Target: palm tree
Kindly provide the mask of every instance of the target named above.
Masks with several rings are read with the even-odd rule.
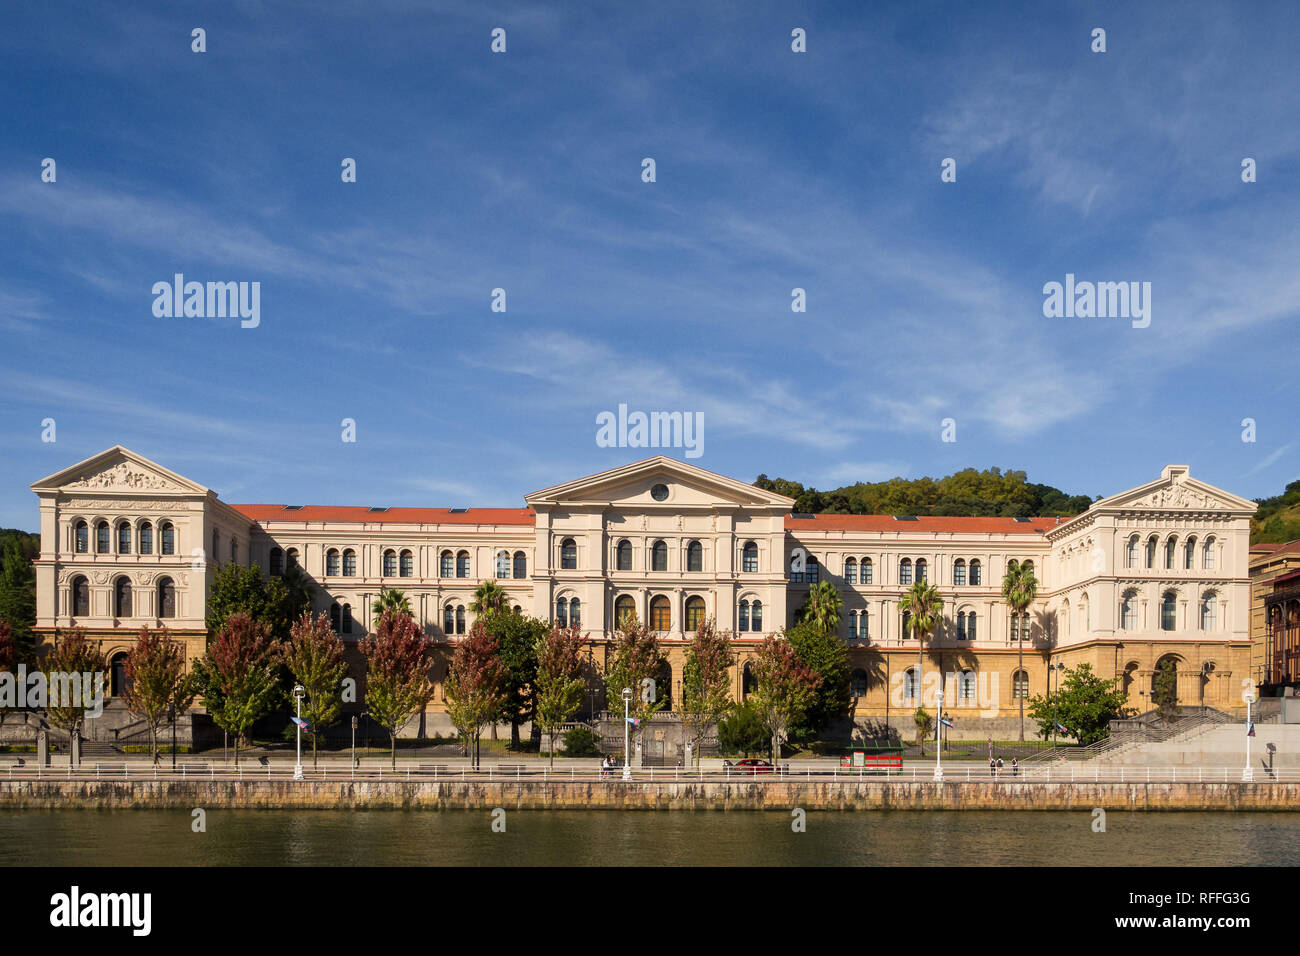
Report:
[[[372,605],[372,611],[376,622],[381,618],[384,611],[391,610],[409,615],[412,613],[408,599],[402,590],[394,588],[383,588]]]
[[[926,581],[917,580],[904,594],[899,603],[900,610],[907,614],[906,628],[918,641],[918,665],[916,686],[919,705],[921,692],[923,669],[923,647],[938,628],[942,620],[943,601],[936,587]]]
[[[835,586],[830,581],[821,581],[810,588],[807,601],[799,613],[798,618],[800,622],[811,622],[821,632],[827,634],[836,633],[841,619],[843,602]]]
[[[298,563],[289,563],[279,578],[285,589],[291,618],[295,620],[306,610],[310,610],[313,601],[315,590],[308,575]]]
[[[488,613],[507,610],[509,598],[505,590],[493,580],[484,580],[475,590],[473,600],[469,606],[471,612],[480,617]]]
[[[1011,610],[1014,622],[1019,615],[1024,614],[1036,598],[1038,584],[1031,563],[1022,564],[1013,558],[1008,563],[1002,582],[1002,599]],[[1018,667],[1016,679],[1023,673],[1023,645],[1026,628],[1016,626],[1018,651]],[[1013,679],[1013,688],[1019,702],[1019,740],[1024,742],[1024,695],[1016,687]]]

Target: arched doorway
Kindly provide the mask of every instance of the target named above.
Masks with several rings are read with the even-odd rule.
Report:
[[[124,695],[128,686],[126,671],[127,652],[119,652],[111,656],[110,663],[111,680],[110,693],[113,698],[118,698]]]
[[[1152,706],[1170,710],[1178,704],[1178,667],[1182,660],[1176,655],[1167,653],[1157,661],[1153,670],[1150,690]]]

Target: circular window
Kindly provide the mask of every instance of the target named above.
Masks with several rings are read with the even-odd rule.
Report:
[[[653,486],[651,490],[652,497],[657,501],[664,501],[668,498],[669,490],[667,486],[661,483]]]

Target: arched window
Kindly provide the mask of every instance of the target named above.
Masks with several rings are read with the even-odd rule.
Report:
[[[754,600],[751,605],[751,631],[757,632],[761,632],[763,628],[763,606],[761,601]]]
[[[351,549],[346,549],[343,554],[343,576],[356,576],[357,572],[357,566],[356,553]]]
[[[904,610],[901,614],[901,633],[905,639],[909,638],[913,636],[909,630],[910,618],[910,611]]]
[[[1207,591],[1202,597],[1200,609],[1200,626],[1202,631],[1215,631],[1217,627],[1216,617],[1217,607],[1216,593]]]
[[[525,579],[527,576],[527,558],[524,551],[516,551],[513,556],[513,577],[516,579]]]
[[[1058,618],[1060,625],[1061,636],[1068,639],[1071,629],[1070,604],[1068,598],[1063,600],[1061,609],[1059,613]]]
[[[1137,619],[1136,594],[1131,591],[1125,593],[1122,598],[1120,612],[1122,630],[1135,630],[1137,626]]]
[[[230,561],[234,564],[238,564],[238,541],[232,536],[230,543]]]
[[[1203,556],[1202,567],[1207,570],[1216,569],[1216,563],[1215,540],[1212,536],[1207,538],[1203,547]]]
[[[928,580],[928,564],[926,559],[917,559],[916,566],[916,578],[917,582],[924,583]]]
[[[449,604],[444,607],[443,630],[445,635],[452,635],[455,631],[455,613],[453,605]]]
[[[495,574],[498,579],[505,579],[510,577],[511,571],[511,559],[508,551],[502,549],[497,551],[495,562]]]
[[[1138,563],[1139,544],[1140,540],[1139,534],[1133,533],[1128,540],[1126,550],[1126,567],[1131,568],[1138,568]]]
[[[1155,569],[1155,559],[1157,548],[1157,536],[1151,535],[1147,540],[1145,557],[1146,561],[1145,566],[1148,569]]]
[[[456,612],[456,634],[461,635],[466,634],[466,609],[464,605],[457,605]]]
[[[916,703],[917,697],[917,686],[916,673],[914,669],[909,668],[903,672],[902,692],[903,691],[903,701],[910,706]]]
[[[392,577],[397,576],[397,555],[395,550],[391,549],[387,549],[383,552],[382,563],[382,575],[385,577]]]
[[[139,553],[143,555],[151,555],[153,552],[153,527],[150,522],[146,521],[140,525],[139,532]]]
[[[973,641],[977,639],[977,616],[975,611],[968,611],[966,619],[966,632],[968,641]]]
[[[83,520],[78,520],[74,527],[74,548],[76,553],[88,553],[89,547],[89,531],[87,522]]]
[[[1087,593],[1082,593],[1079,599],[1079,616],[1082,629],[1085,634],[1090,630],[1090,603]]]
[[[283,572],[283,551],[278,547],[270,548],[269,559],[270,575],[281,575]]]
[[[580,603],[579,599],[575,597],[570,600],[569,613],[570,625],[574,627],[581,627],[581,618]]]
[[[652,547],[652,571],[668,571],[668,549],[665,541],[659,540],[654,543]]]
[[[88,581],[85,577],[80,576],[73,579],[71,583],[72,613],[73,617],[88,617],[90,613],[90,595]]]
[[[1165,569],[1176,569],[1176,555],[1177,537],[1172,535],[1166,540],[1165,547]]]
[[[705,604],[703,597],[693,596],[687,599],[685,607],[685,629],[688,633],[697,631],[704,620]]]
[[[1163,595],[1161,605],[1161,629],[1167,631],[1171,631],[1175,630],[1176,624],[1176,593],[1169,591]]]
[[[844,569],[844,580],[846,584],[857,584],[857,561],[855,557],[850,557],[845,560]]]
[[[561,570],[577,570],[577,551],[576,542],[571,538],[565,538],[561,545]]]
[[[687,572],[701,572],[703,561],[703,549],[702,544],[696,540],[689,543],[687,549]]]
[[[858,620],[859,624],[858,633],[859,640],[864,641],[869,641],[869,614],[868,610],[864,609],[859,612]]]
[[[403,549],[400,553],[399,577],[409,577],[413,576],[413,553],[410,549]]]
[[[123,555],[131,553],[131,527],[128,522],[122,521],[117,528],[117,543],[118,553]]]
[[[671,629],[671,608],[669,599],[665,596],[660,595],[652,599],[650,606],[650,628],[655,631],[665,632]]]
[[[295,548],[289,548],[286,552],[286,569],[291,568],[298,567],[300,563],[299,560],[299,551]]]
[[[758,570],[758,547],[756,543],[752,541],[747,541],[744,546],[742,553],[742,570],[746,573],[756,573]]]
[[[332,548],[327,551],[326,558],[326,576],[336,576],[340,574],[340,552],[336,549]]]
[[[468,578],[470,575],[470,555],[468,551],[464,550],[457,553],[456,564],[456,578]]]
[[[751,662],[747,662],[743,665],[742,672],[742,700],[748,697],[748,695],[756,690],[757,686],[757,680],[753,672],[752,666]]]
[[[563,628],[568,626],[568,599],[564,597],[559,597],[556,602],[555,621],[557,626]]]
[[[117,578],[114,587],[114,616],[120,618],[127,618],[132,616],[132,591],[129,579],[124,576]]]
[[[636,611],[634,598],[628,595],[621,595],[616,599],[615,606],[615,621],[617,626],[621,626],[636,619]]]
[[[969,704],[974,702],[976,698],[976,676],[973,670],[966,669],[961,672],[959,677],[958,692],[959,703]]]
[[[852,673],[851,678],[851,694],[854,699],[859,699],[865,696],[867,691],[868,679],[866,671],[860,668],[856,668]]]
[[[346,603],[342,605],[342,634],[351,634],[353,631],[353,621],[351,605]]]
[[[1013,699],[1025,699],[1028,697],[1029,685],[1029,681],[1027,672],[1023,670],[1016,670],[1013,675]]]
[[[860,572],[861,584],[865,585],[869,585],[873,584],[873,563],[870,558],[864,557],[860,563]]]
[[[966,613],[963,611],[959,611],[957,615],[957,640],[966,640]]]
[[[1197,538],[1191,535],[1186,541],[1184,545],[1184,568],[1190,570],[1194,568]]]
[[[738,613],[738,630],[741,632],[748,632],[750,628],[750,603],[747,599],[739,602]]]
[[[175,555],[176,545],[175,528],[170,522],[164,522],[161,527],[161,543],[163,555]]]
[[[219,563],[219,533],[215,528],[212,533],[210,559],[213,564]]]
[[[100,554],[110,554],[110,530],[107,522],[101,521],[96,525],[96,552]]]
[[[454,554],[449,550],[443,550],[440,555],[440,577],[449,578],[454,577]]]
[[[1026,560],[1021,563],[1021,567],[1032,574],[1034,570],[1034,562],[1031,560]]]
[[[818,583],[820,578],[819,565],[817,558],[811,554],[807,556],[805,567],[806,571],[806,581],[810,584]]]
[[[970,586],[980,586],[982,583],[982,567],[981,563],[977,558],[970,561],[969,570]]]
[[[631,543],[628,539],[623,539],[617,544],[616,553],[616,570],[621,571],[632,571],[632,562],[633,548]]]
[[[331,626],[335,633],[341,633],[342,625],[342,610],[340,605],[336,602],[331,605],[330,612],[330,616]]]
[[[913,580],[913,570],[910,558],[904,558],[900,561],[899,572],[899,584],[906,586],[911,585]]]
[[[110,664],[110,695],[115,698],[119,698],[125,695],[130,683],[126,676],[126,665],[129,655],[125,652],[118,652],[111,657]]]
[[[967,570],[964,559],[957,559],[953,568],[953,586],[966,586]]]
[[[176,614],[176,594],[173,579],[164,576],[157,584],[158,618],[174,618]]]
[[[850,641],[857,640],[857,622],[858,612],[855,610],[850,610],[847,615],[848,619],[848,636]]]

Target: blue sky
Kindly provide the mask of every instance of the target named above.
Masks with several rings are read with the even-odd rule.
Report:
[[[0,333],[4,346],[0,409],[0,526],[37,527],[31,482],[118,442],[215,489],[228,501],[454,506],[520,505],[523,493],[657,452],[596,446],[596,415],[618,408],[704,412],[703,467],[750,481],[760,472],[822,487],[999,464],[1074,493],[1110,494],[1155,477],[1166,462],[1190,463],[1193,475],[1247,497],[1275,494],[1300,471],[1293,402],[1300,269],[1300,75],[1294,67],[1300,10],[1294,3],[883,3],[493,4],[361,0],[304,6],[240,3],[8,4],[0,48]],[[242,330],[234,319],[155,318],[151,287],[178,272],[193,280],[261,282],[261,326]],[[1150,281],[1153,320],[1044,318],[1042,285],[1070,274],[1096,281]],[[489,52],[492,28],[506,29],[507,53]],[[1107,53],[1090,52],[1092,28],[1107,29]],[[357,183],[340,182],[342,158],[357,159]],[[791,313],[792,288],[807,289],[808,312]],[[807,30],[807,54],[790,51],[792,28]],[[57,160],[57,183],[40,182],[42,158]],[[957,183],[939,181],[944,157],[957,159]],[[1258,183],[1241,182],[1242,158],[1257,160]],[[191,53],[192,28],[207,30],[207,53]],[[490,311],[491,289],[506,289],[507,312]],[[641,182],[642,158],[656,159],[657,182]],[[939,440],[943,418],[956,419],[956,443]],[[56,419],[57,442],[41,442],[42,419]],[[1243,417],[1256,420],[1257,442],[1241,441]],[[357,442],[341,441],[342,419],[356,420]]]

